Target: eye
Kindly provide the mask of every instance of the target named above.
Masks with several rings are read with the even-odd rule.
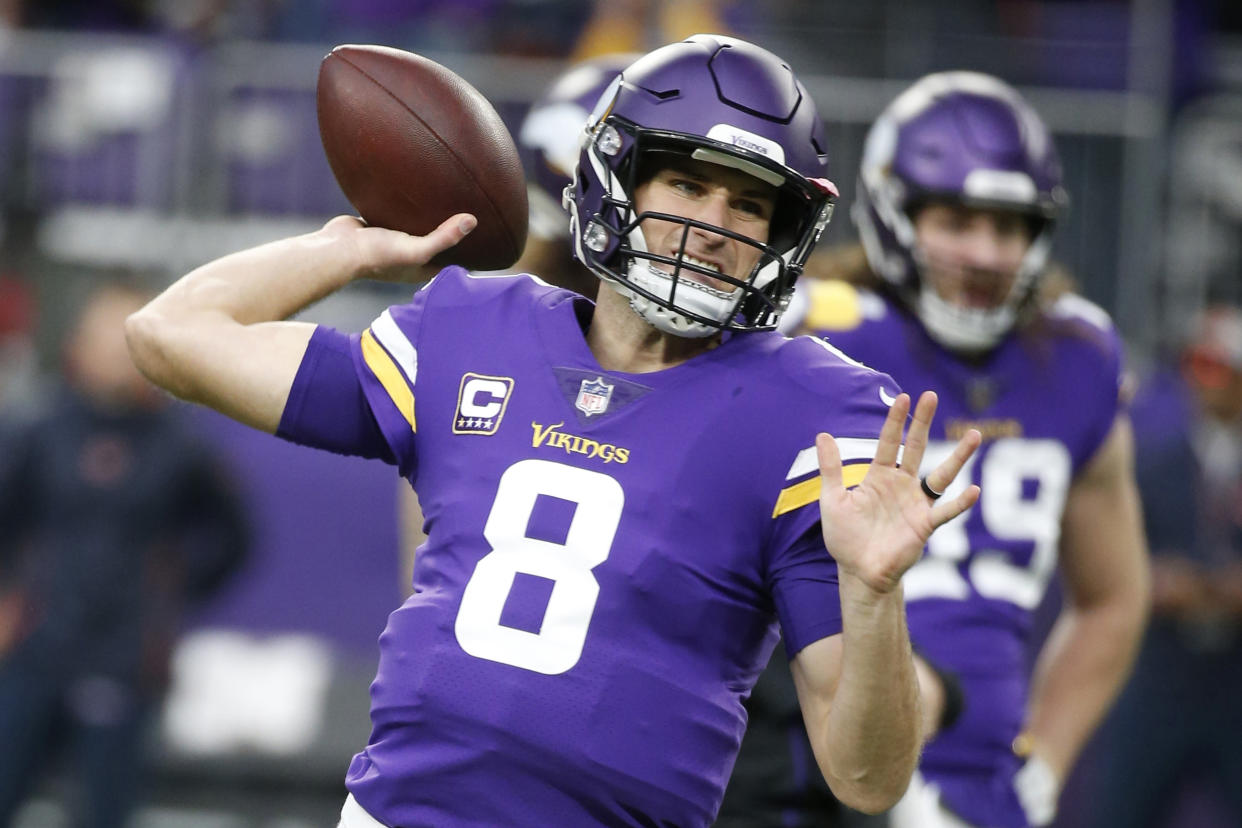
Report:
[[[772,208],[769,203],[754,199],[743,198],[737,199],[733,202],[733,208],[740,213],[749,217],[761,219],[769,218]]]
[[[692,179],[686,178],[673,178],[669,180],[669,186],[687,196],[697,196],[702,194],[705,190],[702,184]]]
[[[999,237],[1007,241],[1029,241],[1030,228],[1025,217],[1015,213],[999,213],[996,217],[996,232]]]
[[[947,229],[954,233],[960,234],[965,233],[970,230],[973,220],[973,216],[966,210],[958,208],[954,208],[945,212],[944,217],[943,226]]]

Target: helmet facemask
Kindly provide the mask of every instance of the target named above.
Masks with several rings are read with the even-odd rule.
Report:
[[[567,193],[578,257],[610,286],[630,299],[632,309],[660,331],[690,338],[709,336],[723,330],[746,331],[774,329],[792,294],[793,287],[810,252],[831,216],[834,192],[829,182],[798,181],[762,156],[750,158],[707,138],[640,129],[617,118],[607,118],[595,127],[583,154],[606,189],[600,210],[582,230],[572,191]],[[731,230],[675,214],[635,210],[634,195],[641,184],[673,159],[692,159],[742,171],[776,188],[768,242],[761,242]],[[723,273],[687,257],[686,250],[691,233],[698,229],[754,249],[758,258],[747,274]],[[671,255],[650,251],[643,229],[645,223],[655,221],[681,225],[677,250]],[[611,159],[627,146],[627,157],[618,165]]]
[[[826,159],[821,122],[810,97],[783,60],[753,44],[719,35],[697,35],[647,54],[622,72],[590,117],[571,187],[566,190],[564,203],[570,213],[575,257],[629,300],[635,312],[659,330],[687,337],[707,336],[718,332],[772,330],[788,302],[795,282],[831,214],[835,188],[825,179]],[[776,198],[764,243],[719,227],[663,213],[638,214],[633,197],[649,171],[661,169],[670,156],[739,171],[775,188]],[[757,260],[748,273],[719,273],[692,258],[702,231],[755,250]],[[656,221],[682,224],[679,238],[660,229],[659,249],[651,250],[643,231]]]

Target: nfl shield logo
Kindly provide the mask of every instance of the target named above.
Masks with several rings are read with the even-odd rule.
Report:
[[[604,413],[608,406],[614,386],[603,381],[601,375],[594,380],[583,380],[580,387],[575,403],[576,408],[588,416]]]

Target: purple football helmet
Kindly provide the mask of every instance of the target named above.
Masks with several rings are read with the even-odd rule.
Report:
[[[1060,162],[1049,131],[1039,117],[1014,89],[998,79],[980,73],[957,71],[927,75],[901,94],[881,114],[866,137],[853,216],[873,272],[890,283],[917,314],[931,336],[950,349],[977,352],[992,348],[1013,328],[1031,297],[1047,261],[1055,222],[1067,199],[1061,184]],[[1012,290],[999,307],[963,309],[941,299],[924,277],[925,258],[916,241],[912,210],[929,201],[951,202],[975,207],[1014,210],[1030,216],[1034,238],[1019,268]]]
[[[687,40],[657,49],[625,69],[602,98],[588,125],[590,139],[583,145],[568,198],[575,256],[610,286],[627,296],[636,312],[659,330],[687,337],[706,336],[723,329],[744,331],[773,329],[787,304],[796,279],[830,217],[836,190],[826,179],[826,154],[821,122],[810,96],[782,59],[746,41],[715,35],[695,35]],[[656,153],[671,153],[743,171],[778,189],[766,245],[719,227],[664,213],[636,214],[633,202],[640,167]],[[692,228],[699,228],[757,247],[761,255],[750,274],[738,278],[708,269],[677,254],[669,257],[648,251],[640,224],[647,217],[682,224],[682,251]],[[735,286],[729,291],[717,290],[681,274],[692,271]]]
[[[564,240],[568,225],[568,215],[564,206],[565,191],[570,183],[586,133],[587,120],[601,96],[620,72],[642,55],[636,53],[618,53],[593,58],[573,65],[557,78],[531,107],[523,121],[518,134],[518,142],[527,172],[531,235],[544,240]]]

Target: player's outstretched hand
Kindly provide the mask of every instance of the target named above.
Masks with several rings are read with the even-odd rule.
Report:
[[[820,501],[824,541],[842,571],[855,576],[877,592],[887,593],[897,587],[902,575],[918,560],[933,530],[971,507],[978,499],[980,487],[972,485],[953,498],[932,499],[923,491],[918,472],[928,441],[929,429],[937,404],[937,396],[931,391],[921,394],[902,449],[902,433],[911,398],[905,393],[898,395],[881,430],[876,454],[863,481],[853,489],[845,489],[839,450],[832,435],[820,434],[816,440],[822,481]],[[948,458],[926,475],[927,483],[934,492],[944,492],[982,441],[980,433],[972,429],[961,438]]]
[[[339,216],[329,221],[321,231],[326,236],[350,244],[353,260],[359,263],[360,277],[393,282],[420,282],[429,278],[427,264],[433,257],[457,244],[477,226],[477,220],[472,214],[460,213],[450,217],[425,236],[417,236],[394,230],[371,226],[354,216]]]

